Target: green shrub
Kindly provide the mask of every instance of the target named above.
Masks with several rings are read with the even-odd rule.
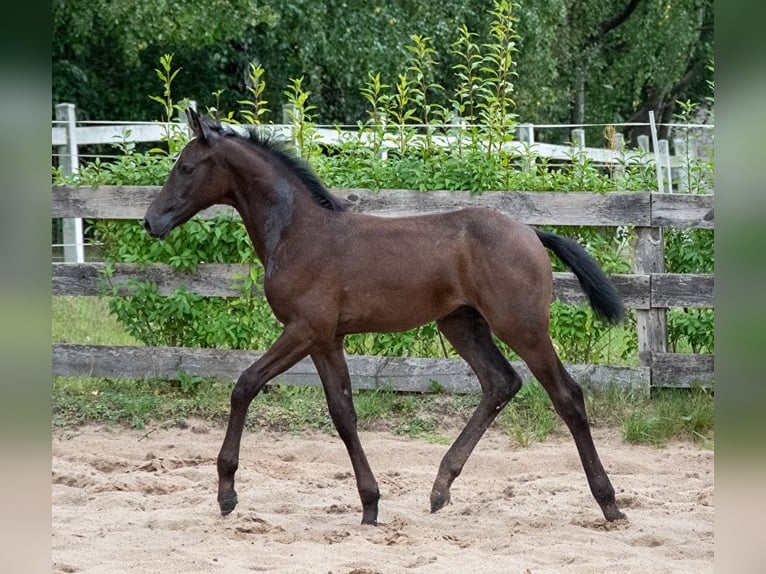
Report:
[[[500,190],[599,192],[652,189],[655,174],[645,166],[626,166],[618,179],[573,152],[572,161],[556,167],[531,156],[515,157],[499,145],[511,139],[515,125],[510,96],[512,89],[512,52],[501,58],[499,44],[476,46],[467,30],[453,48],[463,63],[454,67],[460,86],[451,100],[451,106],[484,122],[482,129],[472,124],[458,131],[462,138],[450,148],[435,147],[432,138],[446,119],[446,108],[435,105],[430,95],[443,89],[428,79],[434,56],[427,37],[413,36],[405,69],[395,86],[386,86],[372,73],[363,94],[369,105],[369,121],[360,123],[356,138],[348,138],[333,154],[323,155],[317,143],[310,93],[304,90],[301,80],[292,80],[286,93],[292,105],[299,150],[329,187],[357,187],[429,190],[465,190],[475,193]],[[109,268],[104,279],[104,290],[110,297],[110,310],[132,336],[148,345],[167,345],[266,349],[274,342],[282,329],[258,291],[262,291],[263,270],[253,251],[242,222],[226,215],[207,221],[195,219],[172,231],[164,241],[152,240],[137,222],[101,220],[91,223],[90,229],[101,243],[107,262],[164,263],[181,270],[194,270],[201,262],[247,264],[249,273],[235,281],[241,296],[229,299],[198,296],[181,290],[161,297],[155,284],[133,281],[127,294],[118,292],[110,283]],[[564,361],[594,363],[634,360],[637,343],[634,327],[610,329],[595,319],[589,307],[552,304],[551,334]],[[185,138],[178,130],[167,133],[165,148],[139,154],[130,143],[116,145],[121,154],[114,162],[93,161],[65,183],[80,185],[162,185]],[[347,340],[348,352],[364,354],[435,356],[455,354],[432,323],[404,333],[350,336]],[[627,228],[567,227],[554,229],[583,243],[609,273],[631,272]],[[692,230],[667,234],[668,272],[712,272],[712,231]],[[671,345],[713,351],[712,310],[672,310],[668,321]],[[181,107],[171,99],[171,84],[179,70],[172,70],[172,57],[164,56],[157,74],[163,83],[163,97],[152,98],[163,106],[163,118],[169,118]],[[241,117],[256,122],[268,103],[260,99],[263,92],[262,70],[251,68],[253,102],[241,101]],[[491,35],[499,43],[514,38],[513,18],[500,9],[508,3],[498,2]],[[397,120],[382,127],[378,120],[382,112]],[[236,121],[234,112],[214,111],[226,121]],[[383,142],[401,143],[382,157]],[[552,258],[554,270],[564,270],[559,261]]]

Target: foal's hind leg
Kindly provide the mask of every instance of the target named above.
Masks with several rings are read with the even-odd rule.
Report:
[[[356,478],[357,486],[363,508],[362,524],[377,525],[379,489],[360,442],[357,430],[357,418],[352,400],[350,377],[342,346],[342,338],[338,338],[332,347],[315,352],[311,355],[323,385],[331,418],[348,451]]]
[[[581,388],[572,378],[566,370],[557,355],[549,337],[545,334],[533,342],[527,341],[522,345],[515,344],[511,347],[519,354],[548,393],[555,409],[565,422],[573,436],[592,494],[600,506],[606,519],[612,521],[626,517],[617,507],[614,489],[597,453],[591,434]]]
[[[521,379],[494,344],[488,324],[477,311],[469,307],[463,307],[437,322],[439,328],[459,353],[470,365],[478,377],[483,393],[479,404],[463,430],[442,459],[430,496],[431,512],[438,511],[450,501],[450,486],[461,472],[466,461],[482,436],[495,418],[521,387]]]

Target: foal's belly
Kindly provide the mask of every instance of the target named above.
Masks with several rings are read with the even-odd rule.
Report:
[[[398,288],[377,288],[348,292],[344,298],[340,309],[337,334],[345,334],[367,332],[393,332],[411,329],[440,318],[466,303],[458,288],[430,284],[409,287],[403,285]]]

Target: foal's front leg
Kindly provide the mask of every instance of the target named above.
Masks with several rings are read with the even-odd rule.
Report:
[[[377,525],[379,489],[362,447],[357,430],[357,418],[353,404],[350,378],[342,344],[342,338],[338,338],[331,347],[324,349],[320,352],[313,352],[311,355],[321,379],[325,393],[330,414],[334,424],[349,453],[363,509],[362,524]]]
[[[267,352],[240,375],[231,395],[231,407],[229,420],[224,440],[217,459],[217,466],[219,481],[217,498],[222,515],[226,515],[233,511],[237,503],[237,496],[234,486],[234,478],[238,465],[241,440],[248,408],[252,400],[267,382],[285,371],[307,355],[310,347],[310,340],[303,329],[288,326],[276,342]]]

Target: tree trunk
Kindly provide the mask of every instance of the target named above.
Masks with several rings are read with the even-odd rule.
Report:
[[[571,112],[570,123],[580,125],[584,123],[585,111],[585,95],[586,75],[585,70],[581,68],[578,73],[575,79],[574,92],[574,99]]]

